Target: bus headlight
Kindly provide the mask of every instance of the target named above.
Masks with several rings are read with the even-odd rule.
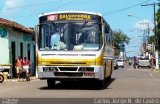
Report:
[[[93,72],[94,71],[94,67],[81,67],[80,66],[79,71],[92,71]]]
[[[50,72],[54,71],[58,71],[59,70],[55,67],[43,67],[43,71],[46,72],[52,71]]]

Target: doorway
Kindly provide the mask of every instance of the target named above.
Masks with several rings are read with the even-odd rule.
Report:
[[[23,60],[23,43],[21,41],[20,46],[20,56]]]
[[[32,61],[31,60],[30,55],[30,49],[31,51],[30,44],[27,44],[27,54],[28,58],[27,56],[28,60]]]
[[[16,46],[15,42],[11,42],[11,55],[12,61],[11,59],[12,63],[12,76],[15,77],[16,77],[16,71],[15,67],[16,53]]]

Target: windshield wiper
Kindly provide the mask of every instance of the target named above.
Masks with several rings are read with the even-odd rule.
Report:
[[[52,24],[53,24],[56,26],[56,30],[59,31],[62,29],[56,24],[58,23],[52,22]]]

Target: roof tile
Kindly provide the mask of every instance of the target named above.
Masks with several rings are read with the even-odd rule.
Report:
[[[17,30],[29,33],[33,33],[33,29],[28,28],[22,25],[12,21],[6,19],[0,18],[0,26],[6,26],[17,29]]]

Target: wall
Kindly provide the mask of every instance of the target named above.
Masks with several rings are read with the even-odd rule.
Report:
[[[13,65],[15,60],[18,56],[21,56],[21,52],[23,52],[23,57],[21,58],[28,57],[26,58],[30,59],[31,65],[31,73],[33,74],[35,69],[34,68],[34,48],[35,42],[33,41],[32,40],[33,35],[21,32],[15,31],[10,31],[9,41],[9,45],[10,49],[9,47],[10,50],[9,50],[11,54],[10,55],[10,60],[12,60],[11,64],[12,63]],[[13,59],[12,48],[12,42],[15,42],[15,47],[16,45],[15,49],[16,53],[15,51],[15,59]],[[20,43],[23,43],[23,49],[20,48]],[[29,56],[30,53],[30,58]]]
[[[9,33],[8,35],[8,30],[4,28],[0,27],[0,64],[10,64],[9,55],[9,49],[8,45],[9,45],[8,37]],[[7,33],[4,33],[5,32]]]

